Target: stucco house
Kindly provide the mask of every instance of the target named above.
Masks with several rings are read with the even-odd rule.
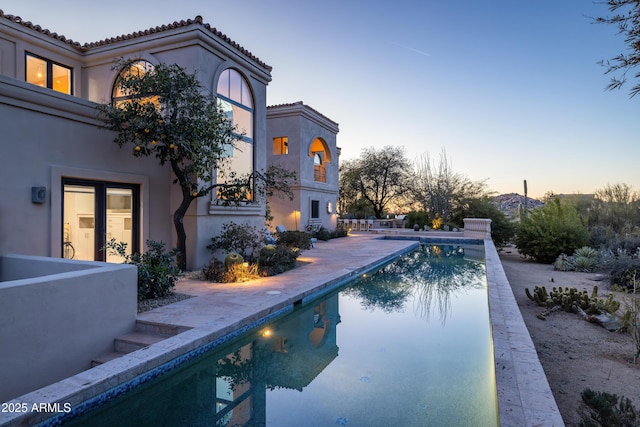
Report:
[[[329,230],[335,229],[337,224],[336,206],[338,195],[338,185],[340,148],[335,144],[338,131],[338,124],[302,102],[296,102],[267,107],[267,162],[297,173],[297,181],[292,187],[295,197],[292,201],[271,199],[270,203],[274,224],[279,224],[290,230],[299,230],[314,229],[321,226]]]
[[[112,142],[114,135],[102,128],[96,112],[96,104],[116,100],[121,96],[114,83],[124,70],[113,67],[119,58],[136,59],[140,68],[163,63],[175,63],[196,74],[202,85],[222,100],[236,124],[245,132],[232,155],[232,168],[239,173],[266,169],[274,139],[269,135],[288,136],[276,127],[287,123],[287,109],[317,127],[320,143],[318,151],[328,166],[326,183],[313,180],[312,156],[307,140],[305,165],[294,168],[301,175],[296,197],[306,201],[297,208],[304,222],[312,205],[307,206],[308,190],[313,187],[325,194],[327,185],[335,185],[335,195],[316,199],[325,213],[328,201],[334,205],[337,194],[337,150],[334,145],[337,125],[306,106],[295,104],[270,109],[276,129],[268,134],[266,88],[271,79],[271,67],[198,17],[96,42],[81,44],[0,10],[0,142],[3,152],[0,163],[0,252],[90,260],[118,261],[101,249],[110,238],[128,243],[132,251],[143,251],[146,239],[162,241],[171,247],[176,243],[171,217],[181,199],[168,166],[161,167],[154,158],[137,158]],[[240,206],[220,206],[214,193],[194,201],[184,220],[187,236],[188,268],[197,270],[212,257],[206,246],[225,222],[247,223],[260,228],[264,225],[265,201],[257,199]],[[291,127],[291,140],[307,137],[308,131]],[[276,212],[288,212],[293,206],[277,207],[283,200],[276,198],[270,203]],[[289,166],[289,162],[280,162],[281,166]]]

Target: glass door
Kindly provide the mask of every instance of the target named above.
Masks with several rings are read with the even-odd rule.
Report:
[[[126,243],[126,253],[130,254],[134,251],[139,251],[139,186],[124,184],[71,179],[63,179],[63,188],[62,256],[67,259],[94,260],[113,262],[124,262],[123,258],[104,249],[106,244],[113,239],[117,243]]]
[[[68,259],[89,260],[95,260],[95,237],[96,233],[95,222],[95,214],[96,196],[94,186],[64,185],[64,192],[63,223],[63,246],[62,251],[63,257]]]

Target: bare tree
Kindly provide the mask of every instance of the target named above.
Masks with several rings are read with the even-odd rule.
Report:
[[[421,209],[428,212],[433,216],[437,214],[446,222],[450,220],[457,210],[464,209],[471,199],[488,195],[485,181],[475,182],[470,180],[465,176],[453,171],[452,163],[448,158],[444,148],[440,154],[439,162],[437,164],[427,152],[416,159],[414,180],[415,184],[412,189],[415,201]]]
[[[628,48],[628,53],[622,53],[609,60],[599,62],[607,68],[605,74],[621,73],[619,76],[613,76],[607,88],[608,90],[619,89],[627,82],[627,73],[633,70],[640,65],[640,2],[637,0],[608,0],[601,3],[608,5],[607,6],[612,15],[604,17],[598,17],[593,20],[597,23],[612,24],[618,27],[620,34],[624,34],[625,38],[624,42]],[[640,91],[640,81],[630,88],[630,97],[637,95]],[[640,79],[640,72],[637,72],[632,76],[636,79]]]

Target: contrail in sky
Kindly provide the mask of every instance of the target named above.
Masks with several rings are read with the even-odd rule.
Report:
[[[396,46],[413,52],[424,56],[431,57],[432,55],[428,53],[415,48],[398,43],[391,41],[387,41],[390,43]]]

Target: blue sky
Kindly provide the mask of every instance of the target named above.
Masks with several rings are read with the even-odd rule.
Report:
[[[385,2],[330,0],[315,3],[295,0],[234,0],[128,1],[88,2],[84,0],[8,0],[0,6],[4,13],[16,15],[81,43],[90,42],[199,16],[274,68],[268,90],[269,105],[302,101],[339,123],[338,143],[344,160],[358,157],[363,148],[402,145],[411,161],[427,153],[436,161],[444,149],[455,170],[473,180],[484,180],[496,193],[523,192],[523,179],[528,181],[529,196],[541,196],[549,191],[556,193],[590,193],[608,184],[626,183],[640,191],[640,135],[637,128],[640,98],[629,99],[628,88],[608,93],[604,88],[610,80],[598,62],[626,51],[623,40],[614,27],[592,24],[589,17],[607,15],[606,6],[586,0],[541,0],[534,2],[499,0],[442,2],[429,0],[400,0]]]

